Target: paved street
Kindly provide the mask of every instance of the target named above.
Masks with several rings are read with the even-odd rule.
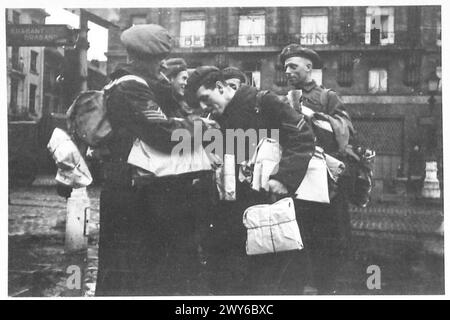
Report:
[[[340,266],[338,281],[338,294],[444,294],[443,243],[443,236],[439,231],[443,217],[442,209],[438,204],[403,202],[401,203],[372,203],[366,209],[352,208],[352,242],[348,258]],[[10,193],[9,203],[9,296],[65,296],[71,294],[67,287],[67,266],[75,259],[64,254],[65,200],[57,195],[54,186],[43,184],[30,187],[13,189]],[[91,200],[91,212],[89,244],[84,287],[86,296],[94,295],[97,263],[99,188],[88,189]],[[371,265],[378,265],[381,271],[381,289],[369,290],[366,284],[368,276],[367,267]]]

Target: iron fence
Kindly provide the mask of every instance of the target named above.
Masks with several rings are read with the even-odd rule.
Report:
[[[403,153],[404,127],[404,123],[403,118],[358,118],[353,117],[352,120],[354,127],[357,133],[356,137],[359,143],[363,146],[375,150],[377,154],[390,155],[400,155]]]

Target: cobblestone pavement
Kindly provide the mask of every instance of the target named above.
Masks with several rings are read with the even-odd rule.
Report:
[[[338,293],[343,294],[444,294],[443,236],[440,229],[443,219],[443,211],[441,206],[417,202],[397,204],[374,203],[365,208],[351,208],[352,240],[348,257],[344,260],[338,273]],[[16,188],[9,192],[9,296],[65,296],[74,294],[67,287],[67,267],[75,259],[64,254],[64,236],[66,208],[65,200],[57,195],[54,186],[34,186],[26,188]],[[85,266],[84,296],[94,296],[97,265],[99,218],[99,189],[94,187],[88,189],[91,200],[91,217],[89,225],[90,231],[87,259]],[[368,290],[366,284],[368,276],[367,269],[371,264],[381,267],[381,290]]]

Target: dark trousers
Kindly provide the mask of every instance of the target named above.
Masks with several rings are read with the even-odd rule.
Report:
[[[332,293],[336,287],[336,276],[347,254],[350,238],[350,220],[347,203],[342,195],[338,194],[329,204],[323,204],[299,200],[295,200],[296,214],[304,244],[304,253],[308,260],[306,273],[302,273],[303,278],[306,275],[305,283],[317,289],[319,294]]]
[[[295,250],[277,253],[258,255],[248,257],[249,261],[249,269],[248,280],[251,290],[251,294],[264,295],[302,295],[304,287],[307,283],[308,258],[304,250]]]
[[[248,285],[246,280],[248,265],[248,261],[245,250],[246,231],[242,222],[241,206],[237,202],[219,201],[214,208],[212,224],[206,246],[208,257],[208,272],[209,276],[208,281],[211,292],[216,295],[240,295],[247,294]]]
[[[198,258],[198,238],[196,232],[199,221],[197,207],[189,205],[191,199],[189,194],[191,182],[177,177],[167,179],[158,179],[146,186],[138,188],[106,184],[102,191],[100,199],[100,225],[99,266],[96,295],[156,295],[193,294],[193,286],[198,284],[200,265]]]
[[[150,212],[147,216],[146,214],[144,198],[142,193],[130,187],[120,187],[105,186],[100,195],[100,220],[99,257],[96,291],[96,295],[100,296],[119,295],[138,295],[141,290],[140,286],[143,273],[156,268],[152,262],[157,260],[157,248],[150,239],[154,236],[154,230]]]
[[[247,233],[242,220],[244,210],[255,204],[270,203],[266,195],[249,191],[245,193],[235,202],[222,201],[216,206],[214,216],[214,227],[211,232],[211,239],[209,248],[210,285],[213,293],[223,295],[262,295],[285,294],[299,295],[303,293],[303,288],[308,278],[307,270],[310,270],[308,257],[303,250],[299,250],[250,256],[246,255],[246,241]]]

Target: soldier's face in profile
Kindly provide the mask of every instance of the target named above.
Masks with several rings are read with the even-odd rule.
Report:
[[[182,71],[178,73],[176,77],[172,79],[171,83],[174,91],[181,96],[184,96],[186,84],[187,84],[188,74],[188,72],[186,71]]]
[[[288,78],[289,83],[295,87],[298,87],[308,82],[308,77],[312,70],[312,62],[309,60],[302,57],[289,57],[285,62],[285,72]]]
[[[234,90],[240,89],[239,88],[241,85],[241,80],[236,78],[232,78],[230,79],[225,80],[225,81],[229,86],[231,88]]]
[[[225,108],[229,101],[226,97],[226,88],[222,85],[217,85],[213,88],[207,88],[203,85],[196,91],[196,96],[203,111],[208,112],[215,116],[221,115],[224,112]]]

